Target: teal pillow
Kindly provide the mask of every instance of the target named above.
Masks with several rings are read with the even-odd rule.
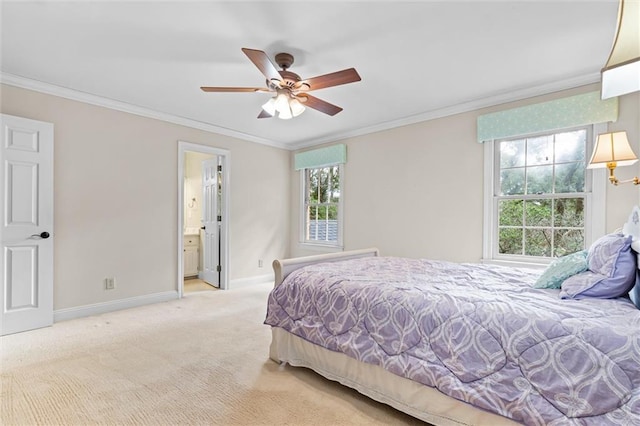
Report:
[[[587,255],[589,251],[583,250],[578,252],[558,258],[552,261],[535,283],[533,288],[549,289],[547,288],[559,289],[563,281],[572,276],[585,271],[588,269]]]

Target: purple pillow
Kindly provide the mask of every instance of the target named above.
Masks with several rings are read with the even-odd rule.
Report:
[[[640,276],[636,276],[636,283],[629,293],[629,296],[631,300],[639,310],[640,308]]]
[[[616,298],[627,294],[635,284],[637,266],[636,255],[631,249],[632,237],[619,234],[610,234],[602,237],[592,244],[587,257],[588,265],[588,271],[569,277],[562,283],[560,297],[564,299],[570,298],[579,299],[588,297],[599,298]]]

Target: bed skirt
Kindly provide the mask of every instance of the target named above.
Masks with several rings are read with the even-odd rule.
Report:
[[[411,380],[393,374],[376,365],[360,362],[342,353],[331,351],[294,335],[279,327],[272,327],[272,341],[270,347],[270,358],[278,363],[285,362],[296,367],[306,367],[329,379],[356,390],[362,394],[429,423],[440,426],[459,425],[487,425],[498,426],[519,424],[510,419],[491,413],[445,395],[436,389],[425,386]]]

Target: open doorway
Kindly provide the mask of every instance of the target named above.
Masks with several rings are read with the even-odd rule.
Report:
[[[220,223],[216,220],[221,216],[219,210],[221,203],[221,167],[218,167],[219,158],[211,154],[191,151],[186,151],[184,163],[184,195],[183,216],[184,220],[183,235],[183,259],[184,293],[197,291],[212,290],[219,288],[220,278]]]
[[[185,283],[194,284],[193,288],[200,289],[213,288],[228,289],[228,255],[229,175],[230,153],[226,150],[179,141],[178,170],[178,289],[179,297],[183,297],[185,290]]]

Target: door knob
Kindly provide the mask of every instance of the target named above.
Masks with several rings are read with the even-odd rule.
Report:
[[[39,237],[43,239],[46,239],[50,237],[50,234],[46,231],[39,234],[33,234],[32,237]]]

